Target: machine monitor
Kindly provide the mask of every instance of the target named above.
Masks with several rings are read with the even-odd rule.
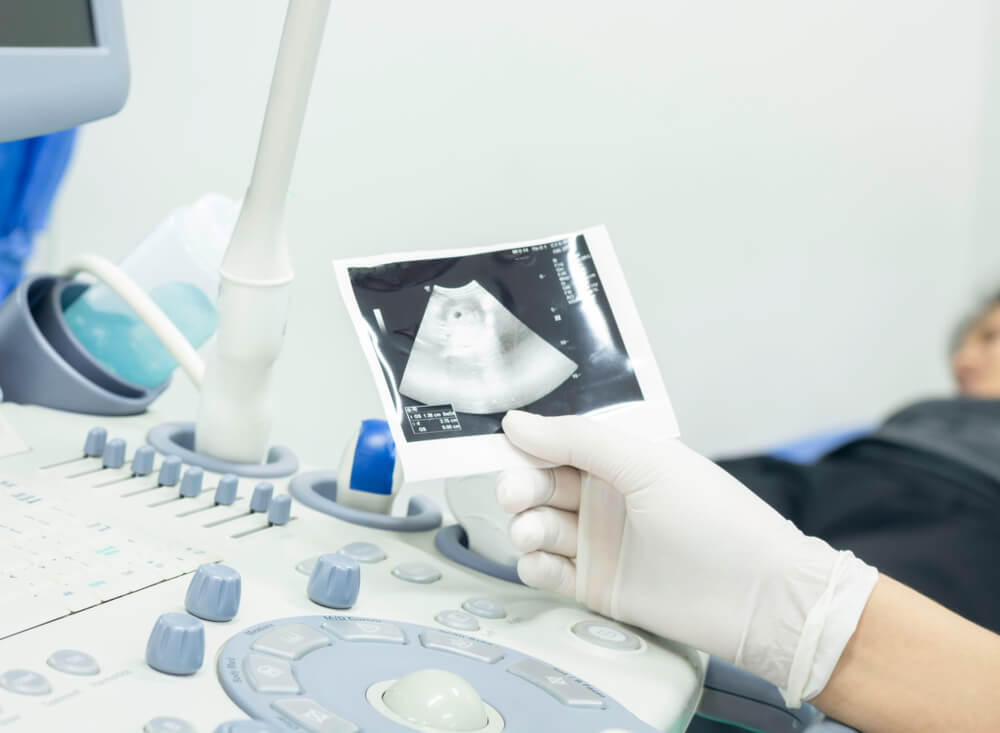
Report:
[[[123,106],[129,89],[129,71],[120,0],[4,0],[0,5],[0,142],[49,133],[113,114]]]

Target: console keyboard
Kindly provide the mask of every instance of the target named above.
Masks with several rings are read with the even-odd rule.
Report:
[[[203,563],[222,559],[212,551],[194,546],[184,539],[154,536],[144,527],[129,526],[118,520],[106,521],[71,502],[38,495],[9,480],[0,483],[0,639],[13,634],[192,571]]]

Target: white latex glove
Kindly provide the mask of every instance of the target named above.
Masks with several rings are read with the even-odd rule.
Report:
[[[503,429],[514,446],[558,467],[504,472],[497,483],[497,500],[506,511],[517,514],[509,527],[513,545],[522,553],[517,570],[526,584],[566,595],[600,613],[690,645],[734,663],[776,684],[792,707],[822,691],[858,621],[877,578],[877,571],[847,552],[838,552],[820,539],[808,537],[722,469],[676,440],[650,443],[577,416],[546,418],[514,411],[504,418]]]

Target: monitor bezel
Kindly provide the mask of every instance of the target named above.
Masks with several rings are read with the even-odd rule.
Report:
[[[121,109],[128,95],[130,76],[121,5],[120,0],[90,0],[92,21],[96,45],[65,47],[0,47],[0,142],[35,136],[68,128],[113,114]]]

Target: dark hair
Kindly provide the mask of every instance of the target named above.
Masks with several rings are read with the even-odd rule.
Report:
[[[978,308],[960,322],[953,332],[950,344],[950,353],[953,354],[957,351],[968,334],[976,325],[981,320],[989,314],[995,309],[1000,307],[1000,292],[998,292],[981,302]]]

